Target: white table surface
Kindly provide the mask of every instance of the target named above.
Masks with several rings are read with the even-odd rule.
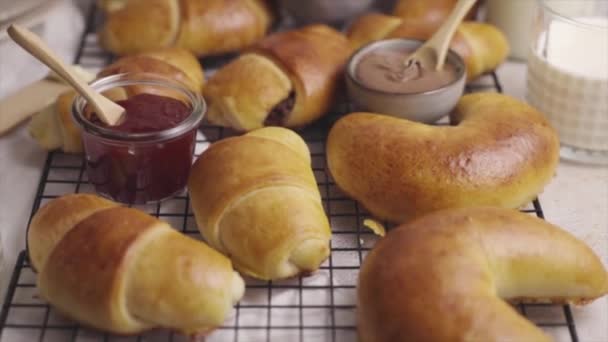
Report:
[[[588,243],[608,267],[608,168],[587,166],[565,161],[561,161],[554,179],[540,196],[541,201],[547,220],[568,230]],[[26,227],[46,155],[29,137],[23,125],[8,135],[0,138],[0,228],[5,257],[5,270],[0,281],[0,293],[4,290],[7,276],[14,263],[19,252],[24,249]],[[0,44],[0,98],[44,74],[44,68],[18,50],[17,46],[7,46],[6,42]],[[78,34],[82,29],[82,19],[78,17],[76,9],[68,2],[63,2],[50,16],[43,31],[45,39],[68,60],[75,50]],[[585,342],[608,342],[608,298],[604,297],[590,305],[572,308],[580,341]],[[506,62],[498,71],[506,93],[523,99],[525,90],[525,77],[526,69],[524,64],[513,62]],[[10,61],[6,58],[8,54],[18,56]],[[72,20],[64,20],[67,12]],[[49,25],[48,21],[53,21],[53,25]],[[56,33],[61,29],[63,34]]]

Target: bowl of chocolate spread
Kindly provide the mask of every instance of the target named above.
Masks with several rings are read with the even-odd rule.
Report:
[[[466,81],[466,67],[464,61],[454,51],[449,51],[444,67],[440,70],[424,67],[418,63],[407,63],[408,56],[416,50],[423,42],[409,39],[388,39],[374,42],[363,47],[353,54],[347,66],[346,79],[349,97],[358,110],[395,116],[415,121],[427,123],[433,123],[449,113],[454,107],[463,93]]]

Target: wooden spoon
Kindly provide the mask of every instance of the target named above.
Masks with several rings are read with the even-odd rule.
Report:
[[[447,19],[433,35],[433,36],[422,45],[412,54],[405,60],[406,68],[417,64],[426,69],[434,69],[438,71],[443,69],[450,42],[458,26],[477,0],[459,0],[451,13]]]
[[[7,30],[9,36],[18,44],[41,62],[54,71],[68,83],[74,87],[93,107],[96,114],[102,122],[110,126],[115,125],[120,122],[125,112],[124,108],[108,99],[94,90],[65,64],[60,59],[38,36],[29,30],[17,25],[11,25]]]

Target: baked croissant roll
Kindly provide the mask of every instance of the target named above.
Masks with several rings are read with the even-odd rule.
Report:
[[[408,21],[417,20],[432,23],[438,26],[447,18],[457,3],[457,0],[398,0],[395,6],[392,14]],[[467,19],[474,19],[476,11],[475,6],[467,15]]]
[[[464,59],[466,65],[468,80],[472,80],[487,72],[495,69],[507,58],[509,51],[509,46],[505,36],[499,29],[490,24],[468,21],[464,21],[458,28],[449,47]],[[347,34],[352,44],[356,47],[360,47],[372,41],[391,38],[405,38],[421,40],[428,40],[438,28],[437,24],[431,21],[415,20],[405,20],[397,17],[374,13],[360,17],[350,27]]]
[[[234,303],[244,295],[244,282],[232,268],[230,260],[204,244],[179,233],[164,222],[135,209],[127,208],[93,195],[73,194],[54,199],[39,210],[33,218],[28,233],[29,254],[33,265],[39,273],[37,283],[41,296],[61,312],[82,323],[104,331],[121,334],[135,334],[157,327],[168,328],[187,334],[204,333],[222,324],[230,312]]]
[[[249,46],[264,36],[273,22],[273,14],[266,0],[138,0],[118,1],[105,2],[105,7],[108,11],[106,21],[99,33],[99,38],[103,47],[117,55],[124,55],[142,52],[157,48],[174,46],[187,49],[199,56],[215,55],[238,51]]]
[[[264,39],[238,58],[225,66],[212,76],[207,85],[204,94],[209,106],[207,117],[210,122],[240,131],[249,131],[270,125],[274,126],[297,127],[306,125],[319,118],[330,109],[345,64],[351,50],[348,40],[339,32],[325,25],[313,25],[296,30],[274,34]]]
[[[194,92],[199,93],[204,85],[204,72],[196,57],[186,50],[177,48],[164,48],[121,58],[99,72],[97,76],[102,77],[123,73],[149,73],[181,82],[185,86]],[[71,106],[76,95],[76,91],[69,91],[59,96],[55,103],[33,116],[28,127],[29,133],[38,143],[42,147],[48,150],[60,149],[68,153],[81,153],[83,149],[80,130],[73,121],[71,111]],[[129,95],[147,91],[145,87],[130,87]]]
[[[256,278],[267,280],[286,278],[315,271],[329,255],[330,228],[311,167],[309,151],[304,141],[296,133],[284,128],[270,127],[254,131],[242,136],[230,138],[212,144],[194,164],[188,184],[192,208],[200,231],[210,245],[231,258],[236,269],[240,272]]]
[[[530,202],[553,177],[559,160],[559,143],[557,134],[543,114],[519,100],[496,93],[474,93],[462,97],[450,118],[456,126],[433,126],[379,114],[355,113],[342,118],[331,128],[327,143],[327,159],[328,167],[338,186],[346,193],[364,205],[374,216],[393,222],[400,222],[437,210],[454,207],[491,206],[517,208]]]
[[[599,259],[588,246],[567,232],[538,218],[512,210],[486,207],[445,210],[428,215],[393,230],[375,246],[365,259],[359,275],[357,317],[360,342],[442,341],[550,341],[550,338],[503,300],[516,301],[583,304],[608,294],[608,274]]]
[[[119,9],[123,7],[130,0],[97,0],[97,6],[101,9],[106,12],[111,12]]]

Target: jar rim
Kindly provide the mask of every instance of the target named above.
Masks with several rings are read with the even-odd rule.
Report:
[[[168,140],[177,137],[198,127],[206,112],[207,106],[205,101],[201,95],[190,90],[184,85],[177,81],[165,78],[156,74],[148,73],[122,73],[101,78],[94,81],[89,85],[95,90],[100,93],[107,90],[118,87],[141,85],[160,87],[176,91],[184,95],[189,102],[191,112],[189,116],[175,126],[170,128],[158,131],[134,133],[120,131],[98,125],[92,122],[83,115],[87,100],[80,95],[77,95],[72,104],[72,117],[81,128],[88,133],[98,136],[105,139],[127,142],[134,141],[151,141]]]
[[[593,30],[604,30],[608,29],[608,25],[603,25],[591,23],[579,20],[575,17],[567,15],[557,10],[549,4],[550,2],[555,0],[536,0],[540,7],[562,20],[581,27]],[[606,17],[604,14],[598,17]]]

